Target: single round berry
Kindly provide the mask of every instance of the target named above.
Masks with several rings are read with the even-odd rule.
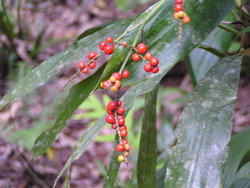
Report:
[[[154,67],[151,72],[154,73],[160,72],[159,71],[159,67],[157,66],[158,67]]]
[[[115,83],[116,81],[116,80],[115,76],[111,76],[109,79],[110,82]]]
[[[153,58],[153,55],[150,53],[146,53],[144,57],[145,57],[145,59],[149,61],[149,60]]]
[[[139,61],[141,59],[140,55],[135,53],[135,54],[132,55],[133,62],[134,61]]]
[[[112,124],[111,128],[112,127],[114,129],[118,128],[117,127],[117,125],[116,124]]]
[[[107,106],[108,109],[111,110],[115,110],[117,106],[116,102],[112,101],[110,101]]]
[[[147,44],[146,46],[144,43],[139,43],[141,44],[138,44],[136,48],[138,53],[141,54],[143,54],[147,52],[148,50]]]
[[[90,60],[96,57],[97,55],[97,53],[95,52],[90,52],[88,55],[89,60]]]
[[[118,118],[117,121],[118,125],[120,125],[121,126],[125,124],[125,119],[123,118]]]
[[[117,152],[121,152],[124,151],[124,145],[123,144],[120,144],[116,145],[116,150]]]
[[[124,70],[122,73],[122,77],[124,78],[128,78],[130,76],[130,72],[128,70]]]
[[[92,62],[88,64],[88,66],[90,69],[94,69],[96,66],[96,62]]]
[[[121,81],[117,80],[116,81],[114,85],[115,87],[116,85],[119,89],[122,85]]]
[[[125,161],[125,157],[123,155],[119,155],[118,158],[119,163],[120,162],[124,162]]]
[[[86,67],[86,63],[84,62],[80,62],[79,61],[78,66],[80,69],[84,69]]]
[[[106,40],[107,43],[111,43],[115,40],[111,37],[107,37]]]
[[[114,116],[109,114],[109,115],[106,116],[106,122],[110,124],[114,124],[115,123],[115,119]]]
[[[121,139],[121,144],[128,144],[128,140],[124,139]]]
[[[114,52],[114,46],[108,45],[107,44],[104,48],[104,50],[105,54],[110,55]]]
[[[127,47],[128,45],[129,44],[125,41],[122,42],[123,47]]]
[[[105,81],[101,83],[101,87],[105,89],[109,87],[111,83],[112,82],[106,81]]]
[[[89,71],[87,67],[84,68],[84,70],[83,68],[81,72],[84,74],[87,74]]]
[[[131,148],[129,144],[127,143],[128,144],[124,144],[124,148],[126,151],[130,151]]]
[[[150,59],[150,63],[152,66],[156,66],[160,63],[159,62],[158,58],[154,57]]]
[[[147,64],[144,66],[144,70],[147,72],[149,72],[153,69],[152,68],[151,64]]]
[[[180,12],[177,12],[179,18],[182,18],[188,15],[183,11],[178,11]]]
[[[175,0],[175,3],[178,4],[182,4],[183,2],[183,0]]]
[[[122,106],[122,102],[123,101],[119,100],[117,102],[117,107],[118,107]]]
[[[117,72],[113,73],[112,76],[113,76],[117,79],[115,80],[121,80],[122,78],[121,74]]]
[[[174,8],[175,12],[178,12],[183,10],[183,5],[180,4],[176,4]]]
[[[100,50],[104,50],[104,47],[108,44],[104,41],[99,44],[99,48]]]
[[[107,114],[114,115],[114,111],[107,108],[106,109]]]
[[[110,91],[115,92],[116,92],[120,89],[115,85],[111,87],[110,86]]]
[[[120,126],[119,130],[122,131],[123,130],[127,130],[127,126],[125,125],[121,126]]]
[[[126,130],[121,130],[120,133],[121,138],[122,137],[126,137],[128,135],[128,131]]]
[[[119,115],[121,115],[125,112],[125,108],[123,107],[118,107],[117,110],[116,110]]]
[[[173,15],[174,18],[178,20],[179,18],[178,12],[175,12]]]
[[[190,23],[191,20],[190,17],[186,16],[184,17],[183,17],[182,21],[187,24]]]

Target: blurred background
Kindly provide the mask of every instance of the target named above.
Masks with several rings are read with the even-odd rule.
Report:
[[[136,16],[156,1],[146,0],[37,0],[0,0],[0,98],[30,71],[45,60],[65,49],[73,43],[81,33],[94,26],[131,16]],[[40,133],[50,127],[56,105],[62,96],[57,92],[76,71],[76,65],[73,61],[71,66],[64,69],[59,75],[44,86],[36,90],[22,99],[17,100],[0,113],[0,187],[51,187],[58,173],[68,159],[77,140],[88,127],[97,119],[105,114],[105,106],[111,97],[99,91],[83,103],[70,120],[67,127],[57,140],[47,151],[45,155],[32,159],[30,150],[35,140]],[[175,66],[161,84],[158,100],[158,122],[159,128],[158,141],[162,143],[158,148],[159,154],[158,168],[163,166],[165,157],[170,151],[170,147],[175,143],[174,128],[178,121],[179,116],[188,96],[193,89],[192,82],[187,72],[187,68],[183,62]],[[113,144],[115,132],[106,125],[100,136],[96,137],[96,142],[92,144],[80,159],[75,162],[71,169],[71,187],[102,187]],[[233,131],[238,132],[250,123],[250,102],[249,98],[250,84],[250,78],[243,74],[241,78],[238,99],[236,106]],[[136,152],[138,148],[140,126],[143,112],[144,97],[142,95],[136,102],[133,108],[129,113],[127,119],[127,126],[131,127],[129,139],[134,151],[130,159],[131,163],[129,168],[133,168],[133,162],[137,159]],[[117,187],[124,186],[129,170],[126,165],[122,165],[119,177],[116,183]],[[235,50],[239,45],[239,41],[234,41]],[[59,180],[59,186],[63,185],[63,180]]]

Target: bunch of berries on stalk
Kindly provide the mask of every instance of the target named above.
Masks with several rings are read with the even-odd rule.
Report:
[[[148,52],[148,46],[143,43],[139,43],[136,48],[134,50],[138,53],[134,53],[132,56],[133,61],[138,61],[142,59],[144,59],[142,60],[148,64],[144,65],[144,70],[147,72],[157,73],[159,71],[159,67],[158,66],[159,62],[158,58],[154,57],[151,53]]]
[[[121,162],[127,161],[127,157],[129,156],[129,152],[131,148],[126,138],[128,134],[127,128],[125,124],[125,117],[122,115],[125,113],[125,109],[122,105],[122,103],[119,99],[117,102],[113,101],[110,101],[107,106],[106,111],[108,115],[106,117],[106,122],[110,124],[112,128],[117,130],[119,137],[119,143],[116,147],[116,151],[121,153],[118,157],[118,161]]]
[[[101,87],[104,89],[109,89],[111,91],[116,92],[121,88],[122,84],[121,82],[122,78],[128,78],[130,76],[130,72],[128,70],[124,70],[121,74],[117,72],[113,73],[109,79],[101,83]]]
[[[175,4],[174,9],[175,13],[174,13],[173,17],[178,20],[178,19],[187,24],[191,21],[190,17],[184,12],[184,9],[183,0],[175,0]]]
[[[115,46],[114,42],[112,37],[108,37],[107,36],[106,41],[104,41],[99,44],[99,48],[102,52],[99,53],[95,52],[90,52],[88,55],[88,59],[91,60],[87,63],[86,63],[82,61],[78,63],[78,66],[81,71],[83,74],[87,74],[89,71],[89,69],[94,69],[96,66],[96,62],[95,62],[98,58],[103,52],[107,55],[109,55],[113,54]]]

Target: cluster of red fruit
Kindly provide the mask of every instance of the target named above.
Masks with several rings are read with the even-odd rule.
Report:
[[[130,76],[130,72],[128,70],[124,70],[121,74],[117,72],[113,73],[109,79],[101,83],[101,87],[104,89],[109,89],[111,91],[116,92],[120,89],[122,85],[121,80],[123,78],[128,78]]]
[[[133,54],[132,57],[133,61],[138,61],[142,59],[148,64],[144,65],[144,70],[147,72],[157,73],[159,71],[159,67],[158,66],[159,62],[158,58],[154,57],[151,53],[148,52],[148,46],[143,43],[139,43],[136,48],[134,50],[138,53]],[[145,54],[144,56],[142,55]]]
[[[125,124],[125,117],[122,115],[125,113],[125,109],[122,105],[122,103],[119,99],[117,102],[113,101],[110,101],[107,106],[106,111],[108,115],[106,117],[106,122],[110,124],[111,124],[112,128],[117,130],[119,135],[119,139],[120,143],[116,146],[116,151],[118,152],[122,152],[122,154],[118,156],[118,161],[123,162],[127,160],[125,159],[129,156],[129,152],[131,148],[128,142],[125,138],[128,134],[127,128]]]
[[[188,24],[191,20],[189,16],[187,16],[187,15],[184,11],[184,9],[183,0],[175,0],[176,5],[174,7],[175,12],[173,16],[174,18],[178,20],[178,19],[183,20],[181,21]]]
[[[83,74],[87,74],[89,71],[89,69],[94,69],[96,66],[96,62],[95,62],[97,59],[102,53],[103,52],[99,53],[95,52],[90,52],[88,55],[88,59],[91,60],[87,63],[86,63],[82,61],[78,63],[78,66],[81,71]],[[114,41],[112,37],[108,37],[107,36],[106,41],[101,42],[99,45],[99,49],[105,53],[107,55],[111,55],[114,51],[115,46]]]

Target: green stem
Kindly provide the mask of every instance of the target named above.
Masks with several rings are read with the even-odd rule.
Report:
[[[232,33],[238,35],[240,32],[235,29],[232,28],[228,26],[220,24],[219,27],[220,28]]]

